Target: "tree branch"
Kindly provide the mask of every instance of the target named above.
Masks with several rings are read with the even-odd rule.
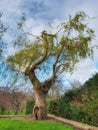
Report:
[[[63,48],[63,45],[61,45],[61,47],[57,56],[55,62],[53,66],[53,75],[55,79],[56,73],[56,66],[58,62],[60,56]]]
[[[45,62],[46,56],[47,58],[48,46],[48,42],[47,38],[46,33],[45,34],[43,30],[42,35],[44,46],[44,52],[43,57],[36,62],[32,65],[31,70],[35,69],[37,65],[41,64],[44,60]]]
[[[33,64],[31,68],[29,69],[31,70],[36,69],[37,66],[43,62],[44,62],[47,57],[48,51],[48,41],[47,36],[57,37],[56,36],[56,35],[51,34],[47,34],[46,31],[43,31],[41,35],[42,39],[43,39],[44,49],[43,57]]]
[[[24,32],[26,31],[22,30],[25,34],[30,35],[42,41],[43,40],[39,37],[29,32]]]
[[[40,83],[41,84],[37,77],[36,76],[34,70],[33,70],[29,72],[29,77],[31,81],[35,88],[36,87],[40,87]]]
[[[43,57],[33,64],[31,68],[30,65],[31,67],[31,63],[29,64],[25,72],[26,75],[29,75],[31,81],[34,85],[34,82],[38,82],[39,84],[39,81],[35,74],[34,70],[35,70],[37,66],[43,62],[44,62],[47,57],[48,51],[48,41],[47,36],[49,36],[56,37],[55,33],[54,35],[52,34],[47,34],[46,31],[43,31],[41,35],[42,39],[43,39],[44,47],[44,52]],[[44,82],[45,85],[45,83],[48,84],[52,84],[52,83],[54,80],[54,73],[53,76]],[[58,55],[58,57],[57,60],[59,57]]]

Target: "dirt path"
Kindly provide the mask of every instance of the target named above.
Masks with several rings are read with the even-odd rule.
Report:
[[[63,118],[52,115],[48,114],[49,117],[52,117],[58,121],[72,126],[76,129],[74,130],[98,130],[98,127],[88,125],[88,124],[81,123],[76,121],[70,120]]]
[[[74,127],[74,130],[98,130],[98,127],[87,125],[89,124],[86,124],[74,121],[66,119],[52,115],[48,114],[48,119],[43,121],[54,122],[59,122],[65,125],[69,125]],[[33,117],[27,115],[23,116],[19,115],[1,115],[0,118],[4,118],[17,119],[22,120],[20,119],[24,120],[28,120],[33,121]]]

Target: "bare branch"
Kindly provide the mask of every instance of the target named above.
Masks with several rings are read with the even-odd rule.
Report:
[[[29,35],[30,35],[36,38],[37,39],[38,39],[42,41],[43,40],[39,37],[33,34],[28,31],[25,32],[22,28],[23,33]]]

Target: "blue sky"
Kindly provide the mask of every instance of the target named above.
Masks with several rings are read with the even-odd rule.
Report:
[[[2,19],[7,27],[7,28],[12,29],[14,29],[15,28],[18,21],[22,14],[23,13],[25,13],[27,17],[27,21],[26,23],[29,27],[33,27],[32,28],[31,32],[37,35],[45,28],[46,28],[46,24],[50,22],[54,24],[57,24],[64,20],[68,19],[69,14],[73,15],[77,12],[79,11],[83,11],[91,17],[96,17],[95,19],[91,20],[89,26],[93,28],[95,31],[96,38],[95,39],[92,43],[98,45],[98,22],[98,0],[75,0],[71,1],[73,0],[0,0],[0,11],[3,12],[3,16]],[[74,75],[66,74],[66,76],[67,78],[72,79],[76,79],[83,83],[84,82],[89,78],[91,77],[91,75],[98,71],[98,50],[95,49],[94,52],[94,60],[88,59],[81,61],[80,62],[77,66],[77,68],[73,74]],[[14,36],[12,33],[12,31],[10,31],[4,36],[4,40],[8,42],[9,40],[9,43],[14,40]],[[9,44],[7,50],[5,50],[9,53],[13,53],[14,51],[12,47],[11,49],[11,44]]]

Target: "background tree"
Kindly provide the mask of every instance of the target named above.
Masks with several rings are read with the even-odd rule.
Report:
[[[25,92],[22,91],[24,90],[20,90],[21,86],[19,85],[15,86],[12,86],[10,90],[11,96],[10,102],[12,107],[12,110],[14,110],[14,114],[17,115],[19,111],[20,112],[22,111],[25,110],[26,103],[27,93]]]
[[[14,42],[16,46],[17,50],[15,54],[11,56],[9,56],[6,60],[14,70],[18,71],[20,73],[25,74],[25,76],[29,78],[33,86],[35,95],[35,105],[33,109],[33,115],[34,119],[43,119],[47,118],[46,109],[46,98],[47,94],[51,87],[55,82],[56,79],[61,73],[71,71],[71,72],[74,70],[75,64],[79,62],[80,60],[85,58],[91,55],[93,50],[90,43],[94,37],[94,31],[91,29],[87,27],[87,23],[86,22],[88,17],[86,16],[84,12],[79,12],[73,17],[70,16],[68,21],[64,22],[63,22],[56,27],[54,29],[54,33],[46,30],[42,31],[40,36],[36,36],[31,33],[28,29],[25,24],[25,17],[23,16],[20,23],[18,23],[18,25],[19,29],[23,32],[21,36],[20,33],[18,37]],[[44,82],[43,80],[42,82],[41,78],[44,73],[46,73],[47,77],[43,77]],[[33,38],[32,42],[29,38],[28,35],[33,37]],[[19,44],[20,48],[17,48]]]
[[[7,112],[5,111],[11,109],[10,104],[10,95],[8,87],[1,87],[0,85],[0,114],[5,114]]]
[[[24,111],[25,109],[27,100],[30,99],[30,92],[29,95],[28,97],[28,92],[25,91],[24,93],[23,88],[21,91],[21,86],[19,85],[15,86],[13,85],[9,85],[7,86],[0,86],[0,114],[13,114],[17,115],[20,111],[20,113]]]

